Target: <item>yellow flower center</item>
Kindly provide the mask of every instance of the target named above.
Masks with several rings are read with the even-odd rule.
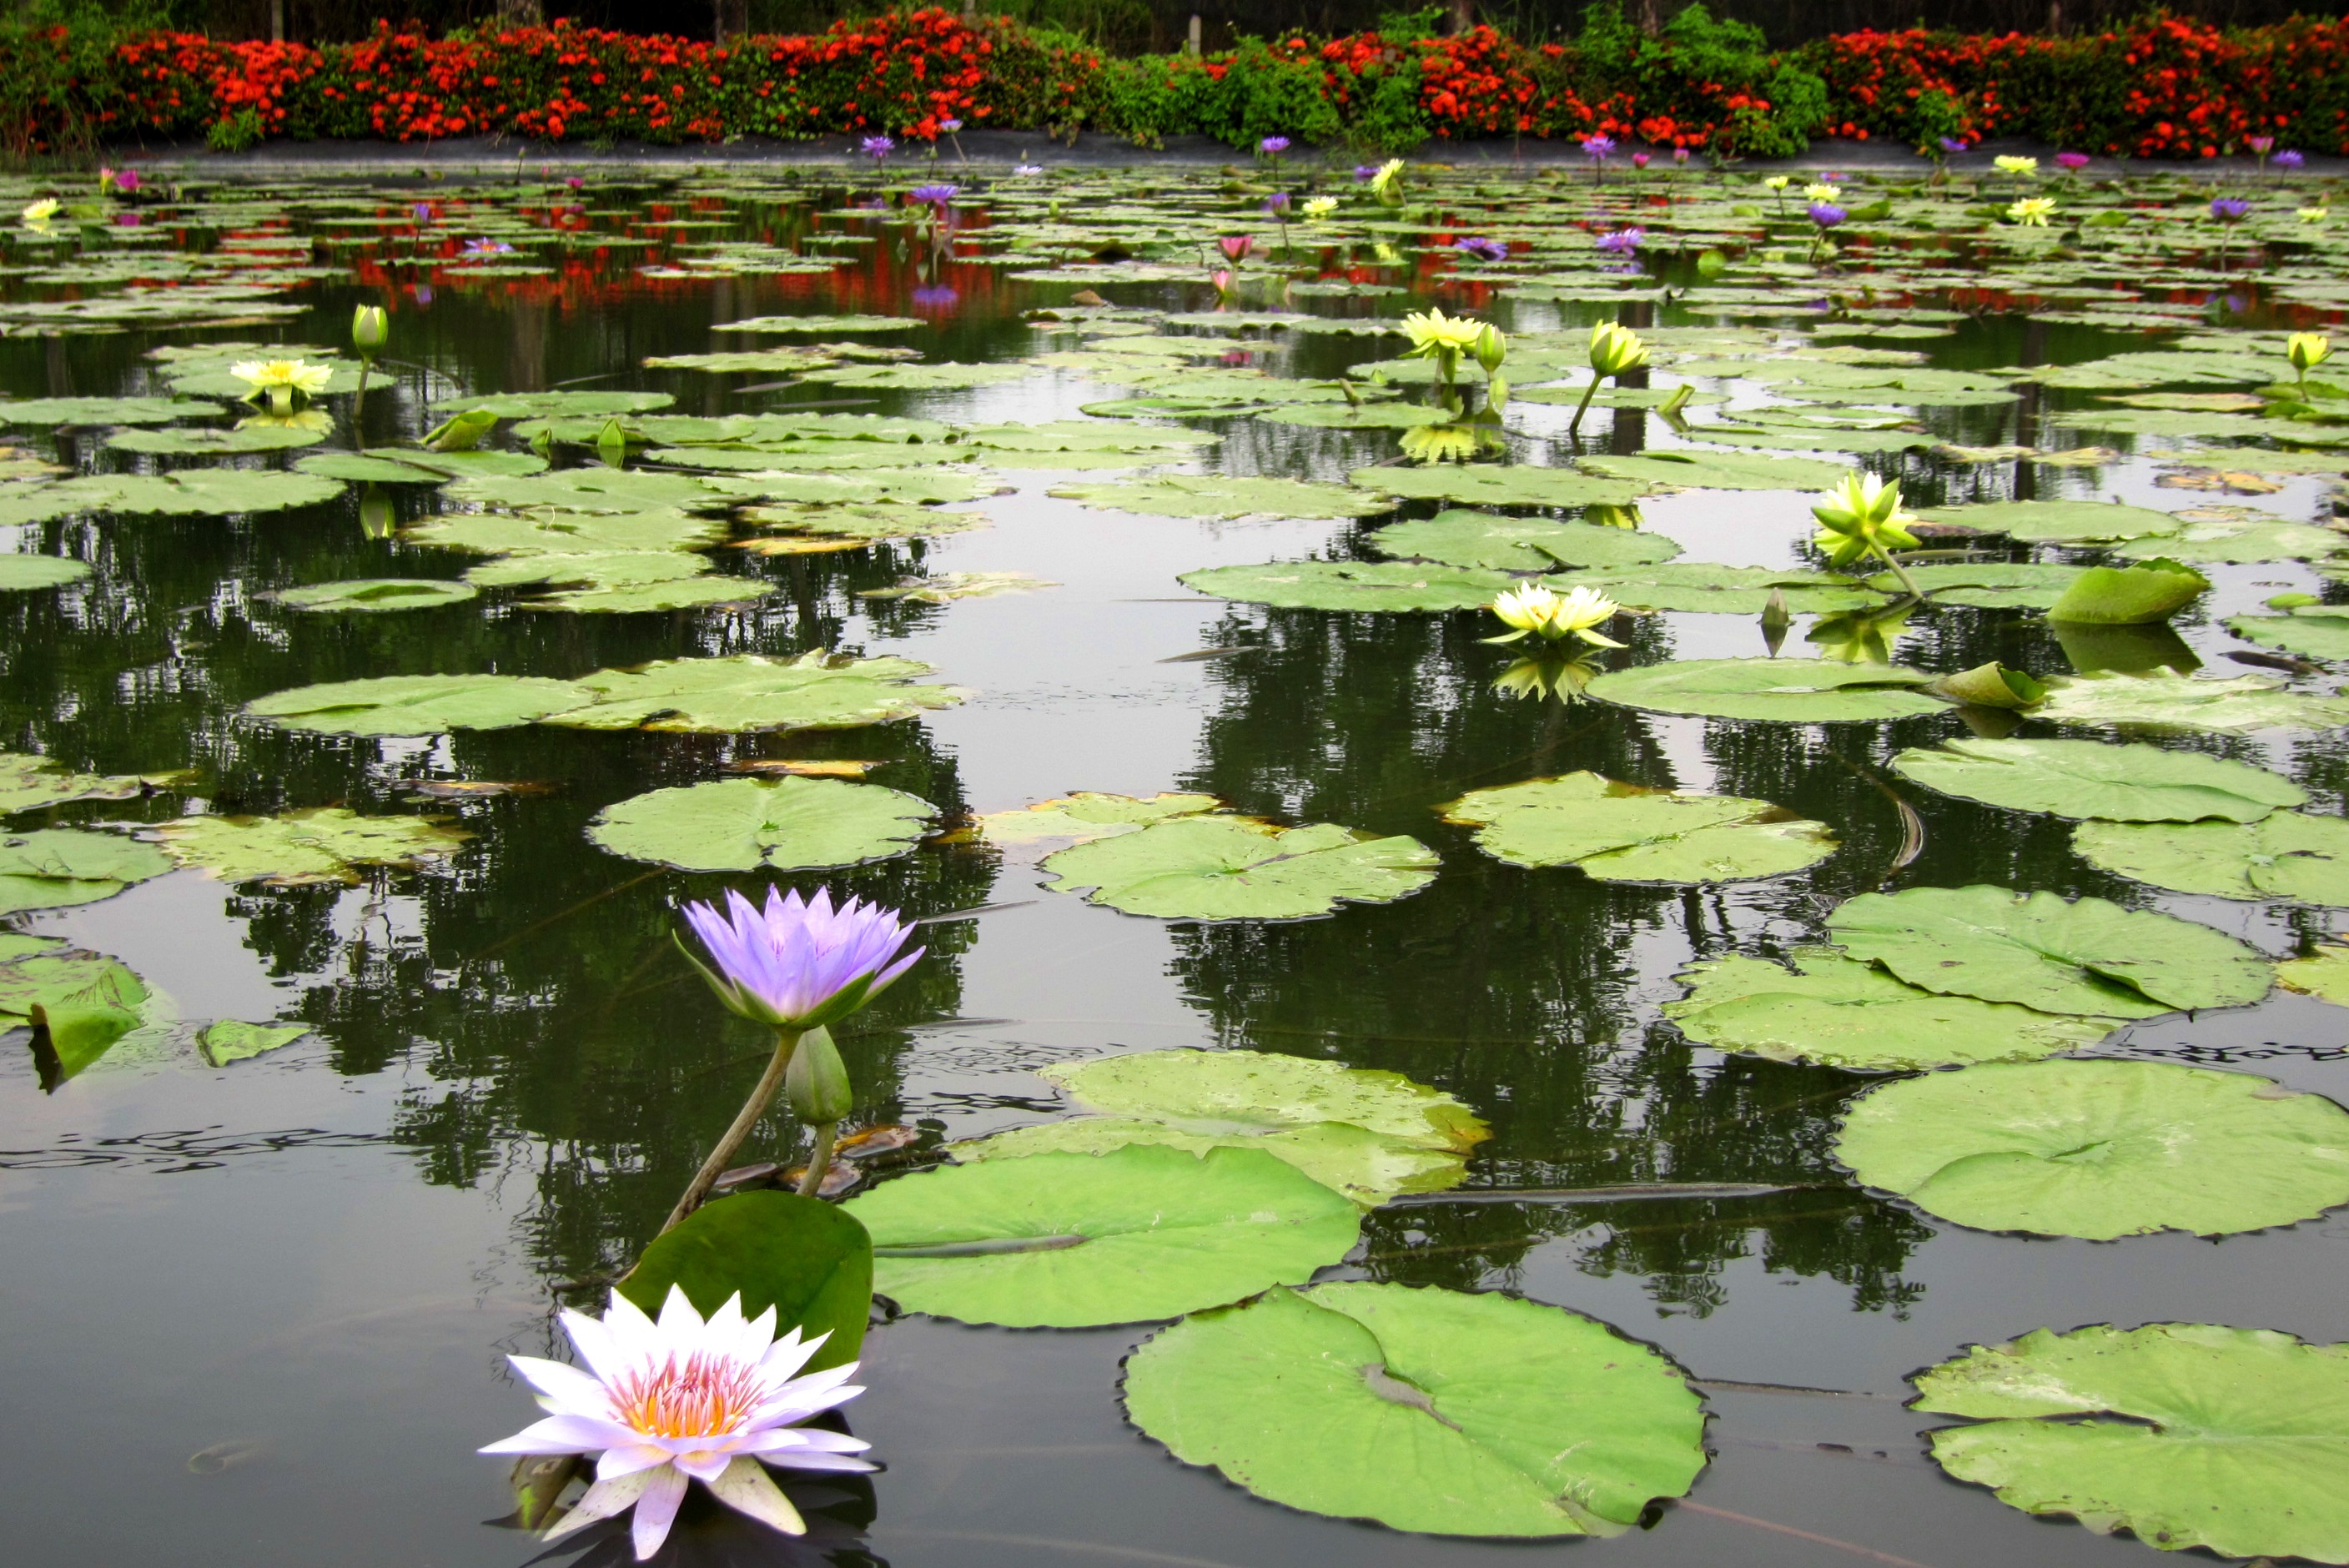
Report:
[[[616,1419],[647,1435],[668,1438],[724,1435],[740,1430],[770,1390],[753,1364],[701,1353],[680,1358],[673,1355],[657,1368],[633,1370],[610,1387]]]

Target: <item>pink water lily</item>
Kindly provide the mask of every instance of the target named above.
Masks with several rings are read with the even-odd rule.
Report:
[[[704,1320],[674,1284],[656,1322],[617,1294],[601,1321],[567,1309],[561,1319],[586,1369],[537,1357],[510,1357],[513,1368],[534,1387],[547,1418],[479,1451],[493,1455],[597,1455],[596,1480],[576,1505],[545,1533],[552,1539],[634,1508],[633,1543],[637,1561],[648,1559],[666,1540],[689,1483],[697,1479],[727,1505],[785,1534],[804,1534],[806,1524],[763,1465],[826,1471],[871,1470],[877,1467],[854,1456],[871,1446],[859,1439],[798,1424],[855,1398],[864,1389],[848,1384],[856,1363],[798,1376],[829,1335],[802,1342],[797,1327],[777,1339],[773,1307],[746,1321],[737,1294]]]

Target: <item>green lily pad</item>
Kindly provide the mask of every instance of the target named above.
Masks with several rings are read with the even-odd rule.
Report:
[[[1354,469],[1349,476],[1352,485],[1405,499],[1450,500],[1469,506],[1506,505],[1568,507],[1589,505],[1627,505],[1638,499],[1646,486],[1633,478],[1599,477],[1571,468],[1447,463],[1413,467],[1375,467]]]
[[[1438,1191],[1456,1184],[1464,1173],[1464,1153],[1490,1134],[1481,1120],[1452,1097],[1394,1074],[1305,1058],[1241,1050],[1209,1052],[1182,1048],[1051,1065],[1036,1069],[1096,1114],[1054,1121],[953,1145],[957,1160],[1001,1159],[1050,1151],[1094,1154],[1132,1143],[1163,1144],[1200,1155],[1214,1147],[1260,1148],[1370,1208],[1400,1192]]]
[[[1020,571],[992,573],[946,573],[904,579],[887,587],[857,591],[857,598],[892,600],[936,604],[967,598],[981,598],[1034,592],[1061,585]]]
[[[36,1007],[47,1007],[79,995],[97,993],[134,1012],[147,998],[144,985],[132,972],[110,957],[70,949],[56,949],[22,954],[0,963],[0,1020],[29,1021]]]
[[[2137,566],[2122,567],[2098,566],[2085,570],[2046,614],[2052,621],[2104,625],[2133,625],[2162,621],[2210,588],[2207,577],[2164,557]]]
[[[866,314],[775,315],[750,318],[714,325],[712,331],[781,335],[824,335],[891,332],[914,329],[925,325],[919,318]]]
[[[1919,514],[1929,521],[1963,526],[2033,542],[2090,543],[2174,534],[2185,525],[2174,514],[2113,502],[2081,500],[2020,500],[1927,509]]]
[[[1206,568],[1181,575],[1184,585],[1216,597],[1277,607],[1358,612],[1421,613],[1482,608],[1515,581],[1507,573],[1412,562],[1297,562]]]
[[[1625,1339],[1603,1324],[1556,1307],[1500,1295],[1382,1284],[1337,1283],[1301,1292],[1277,1290],[1255,1303],[1191,1317],[1147,1340],[1127,1363],[1123,1398],[1133,1422],[1185,1462],[1213,1467],[1247,1491],[1292,1508],[1424,1533],[1513,1538],[1621,1535],[1659,1499],[1684,1495],[1706,1462],[1701,1401],[1682,1373],[1658,1351]]]
[[[1653,451],[1635,456],[1592,456],[1580,459],[1582,467],[1600,476],[1631,481],[1642,486],[1667,485],[1686,489],[1790,490],[1819,490],[1837,485],[1852,469],[1846,464],[1741,451],[1688,452]]]
[[[1826,948],[1801,948],[1789,953],[1792,969],[1764,960],[1737,955],[1695,963],[1679,975],[1691,993],[1661,1009],[1691,1040],[1717,1048],[1790,1062],[1807,1062],[1859,1071],[1887,1072],[2049,1057],[2092,1046],[2120,1025],[2120,1017],[2056,1016],[2016,1005],[1937,994],[1906,985],[1875,966]]]
[[[155,847],[118,835],[64,829],[49,829],[0,837],[0,914],[88,903],[111,897],[131,885],[171,870],[171,861]]]
[[[636,728],[698,733],[739,733],[757,730],[845,728],[900,720],[960,702],[966,694],[956,687],[911,684],[932,670],[928,665],[892,656],[866,659],[839,658],[816,651],[792,660],[753,655],[657,661],[634,668],[596,671],[570,685],[585,690],[585,703],[542,716],[543,722],[589,729]]]
[[[1943,705],[1915,690],[1932,678],[1923,672],[1901,666],[1748,658],[1672,662],[1612,672],[1599,676],[1586,688],[1588,696],[1637,709],[1729,718],[1807,723],[1878,721],[1945,711]]]
[[[282,1025],[225,1020],[212,1024],[198,1034],[197,1042],[206,1059],[216,1068],[279,1049],[312,1034],[310,1026],[300,1024]]]
[[[423,736],[452,731],[515,727],[582,705],[593,695],[574,682],[510,675],[385,676],[311,686],[273,694],[246,704],[244,713],[291,728],[320,733],[367,736]]]
[[[2297,606],[2278,616],[2247,615],[2230,617],[2224,624],[2237,637],[2323,661],[2349,659],[2349,606]]]
[[[1936,749],[1906,749],[1893,758],[1892,768],[1908,779],[1945,794],[2011,810],[2127,822],[2194,822],[2215,817],[2241,824],[2306,802],[2306,792],[2281,776],[2242,762],[2141,744],[2123,745],[2087,741],[1958,738]]]
[[[1050,453],[1092,452],[1115,455],[1164,455],[1153,460],[1164,460],[1192,455],[1221,442],[1219,436],[1173,426],[1138,426],[1112,419],[1045,420],[1031,424],[976,427],[962,433],[961,442],[989,451]]]
[[[2121,556],[2158,555],[2185,563],[2244,563],[2325,558],[2349,550],[2349,534],[2335,529],[2275,519],[2243,521],[2187,521],[2176,534],[2124,542],[2115,552]]]
[[[1392,510],[1396,503],[1389,497],[1343,486],[1268,477],[1169,474],[1152,479],[1065,485],[1052,488],[1048,494],[1096,508],[1154,516],[1235,520],[1248,517],[1332,519],[1366,517]]]
[[[645,391],[572,391],[508,393],[460,398],[434,405],[432,413],[440,418],[469,411],[485,412],[504,419],[526,419],[574,418],[605,418],[653,411],[669,407],[676,401],[670,394]]]
[[[682,369],[711,374],[750,373],[788,375],[837,365],[842,356],[818,346],[781,346],[771,348],[647,356],[641,363],[646,369]]]
[[[343,494],[343,486],[336,481],[302,474],[222,467],[181,469],[166,474],[104,474],[66,480],[47,488],[42,494],[82,510],[167,515],[230,515],[281,511],[318,504]]]
[[[1402,429],[1448,422],[1454,417],[1443,409],[1413,403],[1381,402],[1351,405],[1325,403],[1277,406],[1256,412],[1254,418],[1261,423],[1323,428],[1359,429]]]
[[[671,1287],[678,1288],[705,1318],[739,1295],[742,1312],[750,1318],[774,1308],[778,1333],[797,1326],[805,1339],[829,1336],[807,1363],[808,1370],[822,1370],[856,1361],[870,1316],[874,1274],[871,1240],[861,1224],[841,1207],[815,1198],[769,1191],[751,1191],[709,1202],[651,1242],[615,1290],[650,1315],[657,1315]]]
[[[1917,1376],[1917,1410],[1973,1418],[1981,1424],[1938,1428],[1930,1434],[1933,1457],[1951,1477],[1993,1489],[2002,1501],[2033,1514],[2072,1516],[2093,1531],[2130,1531],[2144,1542],[2172,1551],[2203,1546],[2223,1557],[2349,1562],[2349,1503],[2337,1480],[2349,1458],[2349,1346],[2309,1345],[2283,1333],[2199,1324],[2160,1324],[2127,1330],[2099,1325],[2061,1334],[2041,1328],[2003,1345],[1982,1346]]]
[[[585,467],[523,476],[492,475],[460,479],[445,492],[452,500],[489,506],[597,512],[639,512],[666,508],[713,508],[726,500],[700,478],[687,474]]]
[[[1645,610],[1760,614],[1775,596],[1782,596],[1791,614],[1831,614],[1881,605],[1884,595],[1847,577],[1796,569],[1729,566],[1718,563],[1680,561],[1658,565],[1571,573],[1549,579],[1557,587],[1588,586],[1628,606]]]
[[[161,425],[182,419],[217,417],[222,410],[218,403],[190,399],[142,397],[69,397],[0,400],[0,425],[59,428],[68,426]]]
[[[872,469],[842,472],[790,472],[787,452],[778,454],[778,471],[710,475],[701,481],[716,498],[807,503],[867,503],[886,500],[913,504],[949,503],[971,500],[1003,493],[1010,489],[997,476],[966,463],[957,468],[935,467]]]
[[[1056,840],[1088,840],[1139,830],[1142,827],[1174,817],[1217,810],[1223,803],[1213,795],[1169,792],[1145,798],[1080,790],[1069,796],[1043,801],[1024,809],[987,814],[977,819],[972,836],[1003,847]]]
[[[1527,867],[1574,865],[1596,881],[1696,884],[1770,877],[1803,869],[1834,853],[1837,841],[1824,826],[1765,801],[1649,789],[1586,771],[1471,792],[1439,809],[1446,820],[1475,826],[1478,847],[1506,863]]]
[[[1358,1210],[1342,1195],[1260,1149],[1216,1148],[1199,1157],[1175,1149],[1136,1144],[1099,1155],[1051,1153],[948,1167],[890,1181],[843,1206],[873,1234],[876,1288],[911,1312],[1011,1326],[1075,1327],[1170,1318],[1301,1281],[1346,1255],[1359,1238]]]
[[[263,881],[274,886],[360,882],[359,865],[380,865],[408,868],[450,854],[473,834],[428,818],[403,816],[366,817],[342,808],[322,808],[268,817],[181,817],[156,829],[164,850],[178,865],[201,867],[231,882]]]
[[[1332,913],[1343,903],[1390,903],[1416,892],[1433,880],[1438,857],[1413,838],[1367,834],[1329,823],[1285,829],[1254,817],[1218,814],[1180,817],[1146,827],[1139,832],[1100,839],[1058,851],[1040,862],[1062,892],[1089,887],[1088,901],[1137,914],[1199,921],[1303,919]]]
[[[466,583],[430,579],[363,579],[306,585],[280,591],[274,595],[278,603],[300,610],[371,613],[436,607],[476,598],[479,590]]]
[[[2319,1096],[2295,1093],[2258,1077],[2144,1061],[2075,1060],[1986,1067],[1892,1082],[1869,1091],[1846,1110],[1835,1150],[1862,1183],[1902,1195],[1930,1213],[1971,1228],[2106,1240],[2170,1229],[2212,1236],[2292,1223],[2349,1201],[2349,1112]]]
[[[955,391],[998,386],[1035,375],[1035,369],[1025,364],[914,364],[852,365],[807,371],[802,380],[850,387],[916,391]]]
[[[671,583],[701,577],[710,571],[710,562],[704,557],[675,550],[594,552],[575,554],[534,552],[506,556],[473,566],[465,574],[465,582],[480,586],[506,587],[562,584],[576,588],[605,590]]]
[[[1999,886],[1975,885],[1961,888],[1920,887],[1894,894],[1864,894],[1841,904],[1829,915],[1829,931],[1853,957],[1880,964],[1904,982],[1938,993],[2014,1003],[2049,1013],[2143,1018],[2173,1010],[2240,1006],[2261,1000],[2272,984],[2269,964],[2250,947],[2206,926],[2154,912],[2131,911],[2099,898],[2067,901],[2051,892],[2016,893]]]
[[[0,553],[0,592],[45,590],[88,579],[92,574],[88,563],[77,560],[36,553]]]
[[[1671,539],[1636,530],[1535,517],[1511,517],[1452,509],[1431,519],[1390,523],[1369,533],[1367,542],[1385,555],[1477,570],[1547,571],[1561,568],[1608,568],[1649,565],[1680,555],[1682,547]]]
[[[518,602],[518,608],[577,613],[651,613],[749,603],[775,592],[775,585],[759,580],[722,576],[698,576],[647,583],[622,584],[594,583]]]
[[[2336,817],[2281,811],[2252,823],[2214,822],[2138,824],[2091,822],[2075,830],[2072,846],[2091,863],[2133,880],[2179,892],[2240,900],[2287,901],[2311,904],[2349,906],[2349,822]]]
[[[2047,702],[2033,716],[2058,723],[2133,728],[2248,733],[2272,728],[2333,728],[2349,725],[2349,699],[2292,692],[2281,682],[2252,675],[2225,679],[2183,676],[2163,667],[2143,672],[2101,671],[2046,679]]]
[[[787,775],[723,780],[657,789],[617,802],[596,815],[588,830],[589,839],[616,855],[695,871],[792,870],[861,864],[908,852],[935,818],[934,809],[919,798],[877,786]]]
[[[492,514],[451,514],[427,518],[405,531],[401,537],[408,542],[480,553],[503,555],[573,555],[683,552],[722,542],[730,530],[724,518],[695,516],[674,509],[615,514],[555,511],[523,517]]]
[[[104,442],[109,449],[150,455],[182,456],[232,455],[282,450],[313,445],[325,440],[327,430],[288,425],[256,424],[233,428],[136,428],[116,430]]]
[[[981,512],[945,510],[898,501],[882,500],[858,503],[790,503],[746,509],[742,521],[776,531],[778,539],[747,541],[742,547],[759,553],[788,554],[808,550],[854,548],[884,540],[939,536],[987,528],[990,521]]]
[[[88,799],[121,800],[139,797],[149,782],[140,776],[101,776],[75,773],[44,758],[0,751],[0,816],[17,814],[77,800]]]
[[[1915,564],[1906,568],[1916,586],[1937,604],[1952,604],[1981,608],[2025,608],[2048,610],[2062,598],[2085,570],[2080,567],[2042,562],[1981,562]],[[1901,591],[1899,579],[1888,571],[1867,580],[1869,586],[1887,594]]]
[[[2309,956],[2279,962],[2275,966],[2278,981],[2285,989],[2341,1006],[2349,1006],[2349,945],[2320,944]]]

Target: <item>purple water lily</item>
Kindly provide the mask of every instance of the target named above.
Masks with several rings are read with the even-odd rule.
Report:
[[[958,186],[948,183],[923,184],[913,188],[908,192],[909,200],[916,202],[942,208],[951,203],[958,194]]]
[[[1961,139],[1943,137],[1938,139],[1938,146],[1945,155],[1957,155],[1968,151],[1970,143]]]
[[[946,134],[952,135],[957,133],[963,127],[963,122],[957,119],[945,119],[938,122],[938,129]]]
[[[1691,154],[1689,149],[1684,146],[1676,146],[1672,150],[1672,158],[1676,166],[1683,166],[1689,161]]]
[[[2245,199],[2221,197],[2211,200],[2209,209],[2211,217],[2223,223],[2231,224],[2242,221],[2251,211],[2251,203]]]
[[[489,238],[483,238],[466,242],[462,253],[469,256],[481,257],[512,254],[515,247],[508,243]]]
[[[2275,153],[2271,160],[2276,168],[2288,170],[2296,170],[2304,166],[2305,156],[2300,150],[2288,149]]]
[[[1506,261],[1510,253],[1506,243],[1485,237],[1472,236],[1458,239],[1452,248],[1463,254],[1488,263]]]
[[[422,225],[428,223],[432,220],[432,209],[429,203],[418,202],[411,207],[411,216],[416,224]]]
[[[805,1031],[850,1016],[907,970],[926,950],[898,956],[914,930],[897,913],[852,898],[834,907],[827,890],[819,890],[812,901],[771,886],[763,910],[735,892],[729,892],[727,913],[709,903],[686,903],[681,914],[716,963],[715,971],[692,960],[730,1011],[771,1026]]]
[[[2256,135],[2246,138],[2246,143],[2256,154],[2264,155],[2273,148],[2276,139],[2271,135]]]
[[[1380,171],[1379,166],[1359,165],[1354,168],[1353,176],[1357,182],[1366,183],[1375,179]]]
[[[1612,138],[1603,134],[1598,134],[1584,139],[1580,143],[1582,153],[1595,160],[1604,160],[1617,150],[1617,143]]]
[[[885,134],[864,137],[860,143],[860,150],[863,154],[874,160],[876,163],[885,160],[895,150],[895,142],[888,136]]]
[[[1834,202],[1819,201],[1810,204],[1807,210],[1809,217],[1822,230],[1834,227],[1845,222],[1848,216],[1847,209]]]
[[[1276,192],[1266,199],[1262,205],[1262,211],[1277,218],[1285,217],[1291,206],[1291,196],[1287,192]]]
[[[2063,151],[2054,155],[2054,160],[2058,166],[2068,171],[2075,173],[2088,165],[2091,160],[2089,155],[2069,151]]]
[[[1259,141],[1258,150],[1261,154],[1276,157],[1288,150],[1291,144],[1289,138],[1280,136],[1268,136]]]
[[[1617,231],[1599,237],[1596,242],[1600,250],[1619,254],[1634,253],[1644,242],[1646,235],[1644,231],[1635,226]]]

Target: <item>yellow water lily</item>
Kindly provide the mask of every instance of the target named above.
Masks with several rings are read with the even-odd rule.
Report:
[[[1472,350],[1485,328],[1485,323],[1464,317],[1446,317],[1439,307],[1424,312],[1406,315],[1402,325],[1413,345],[1408,356],[1432,357],[1446,353],[1456,354]]]
[[[1337,198],[1324,196],[1309,199],[1302,205],[1302,212],[1307,219],[1316,221],[1326,218],[1337,210],[1340,204]]]
[[[1597,377],[1618,376],[1647,365],[1649,348],[1635,332],[1616,322],[1600,322],[1593,325],[1588,343],[1588,362]]]
[[[1588,586],[1578,586],[1564,594],[1541,584],[1529,584],[1503,591],[1488,608],[1513,631],[1485,641],[1499,644],[1514,642],[1533,634],[1553,642],[1571,636],[1593,646],[1617,648],[1626,645],[1593,630],[1619,614],[1617,603]]]
[[[280,413],[291,411],[296,393],[305,399],[324,392],[333,375],[332,366],[310,365],[301,359],[267,361],[253,360],[238,362],[230,367],[230,375],[248,384],[247,401],[265,398],[273,409]]]
[[[2023,226],[2044,227],[2048,225],[2049,215],[2055,211],[2056,201],[2048,198],[2025,198],[2012,203],[2007,210],[2007,217],[2016,224]]]
[[[2303,223],[2322,223],[2328,221],[2330,214],[2328,206],[2319,206],[2297,209],[2296,215]]]
[[[2316,333],[2295,333],[2289,336],[2286,348],[2287,357],[2296,371],[2302,401],[2306,400],[2305,379],[2307,372],[2329,358],[2332,352],[2329,336]]]
[[[1852,472],[1813,504],[1812,511],[1822,526],[1814,542],[1827,554],[1830,564],[1839,570],[1870,554],[1883,561],[1899,577],[1913,597],[1918,592],[1905,571],[1889,553],[1893,549],[1914,549],[1920,542],[1904,526],[1919,520],[1902,510],[1899,482],[1888,482],[1875,475]]]
[[[56,215],[60,209],[60,203],[55,199],[46,198],[31,202],[22,209],[21,217],[26,223],[38,226],[46,223]]]
[[[1414,426],[1402,431],[1400,445],[1403,457],[1416,463],[1468,462],[1486,443],[1486,434],[1480,427],[1460,424]]]
[[[1791,177],[1785,175],[1775,175],[1764,179],[1762,182],[1764,188],[1776,192],[1782,192],[1792,184]]]
[[[1399,178],[1405,167],[1405,160],[1396,158],[1386,160],[1372,175],[1369,182],[1371,192],[1381,201],[1391,205],[1399,203],[1401,200]]]
[[[2009,155],[2000,155],[1993,159],[1994,167],[2002,172],[2020,177],[2029,177],[2037,174],[2038,161],[2035,157]]]
[[[1842,194],[1841,188],[1830,183],[1819,182],[1807,185],[1804,192],[1806,200],[1812,202],[1838,202]]]

